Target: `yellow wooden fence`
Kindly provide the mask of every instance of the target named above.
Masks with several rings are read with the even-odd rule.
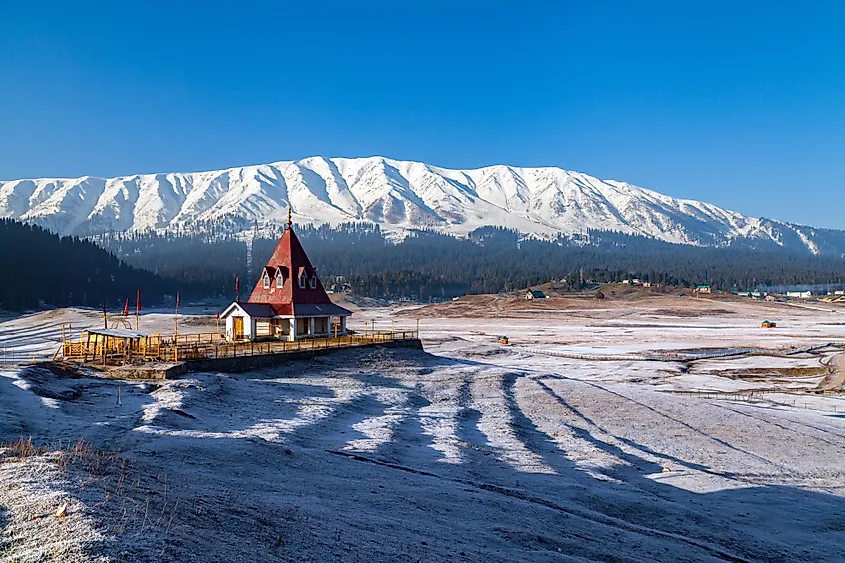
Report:
[[[157,361],[165,362],[239,357],[260,355],[292,353],[305,351],[352,347],[381,343],[417,339],[418,331],[369,331],[343,336],[313,337],[295,341],[269,340],[254,342],[228,342],[221,333],[180,334],[176,336],[151,335],[133,339],[112,338],[105,341],[90,342],[82,339],[78,341],[64,340],[56,356],[66,360],[105,365],[121,365]]]

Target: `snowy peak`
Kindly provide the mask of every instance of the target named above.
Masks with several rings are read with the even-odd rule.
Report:
[[[554,168],[521,168],[499,165],[469,170],[452,170],[412,161],[399,161],[381,157],[359,158],[328,158],[316,156],[300,160],[195,173],[144,174],[115,178],[37,179],[0,182],[0,216],[35,223],[63,234],[92,235],[110,231],[138,231],[195,228],[223,223],[249,229],[252,225],[283,225],[290,205],[298,222],[338,224],[353,221],[369,221],[394,230],[429,228],[460,235],[486,225],[505,226],[529,235],[552,237],[602,229],[640,235],[680,244],[770,246],[821,254],[845,254],[845,232],[811,228],[765,219],[756,219],[703,202],[674,198],[624,182],[601,180],[585,174]]]

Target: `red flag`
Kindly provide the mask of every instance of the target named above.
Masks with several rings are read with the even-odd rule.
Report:
[[[136,305],[136,313],[140,313],[141,309],[140,298],[140,290],[137,290]]]
[[[124,313],[123,311],[123,316],[128,316],[129,312],[129,306],[128,297],[125,302]]]
[[[217,310],[216,317],[218,321],[220,317],[220,312],[218,311]]]
[[[239,301],[239,277],[236,276],[235,286],[236,294],[236,301]]]

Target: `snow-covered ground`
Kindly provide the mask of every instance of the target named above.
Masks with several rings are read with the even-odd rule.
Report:
[[[77,338],[82,330],[104,327],[103,312],[92,309],[68,308],[27,314],[4,321],[0,320],[0,351],[3,355],[0,364],[18,363],[36,360],[51,359],[61,344],[61,324],[68,326],[68,333],[72,339]],[[189,307],[180,309],[177,320],[173,311],[152,309],[141,314],[138,321],[139,331],[149,334],[163,334],[172,335],[175,324],[180,334],[204,333],[217,331],[216,310],[212,308]],[[113,328],[136,328],[136,320],[134,314],[127,317],[109,315],[107,325]],[[123,321],[129,324],[124,327]]]
[[[0,560],[40,561],[55,556],[67,561],[839,561],[845,559],[845,402],[842,395],[805,393],[815,382],[800,369],[814,367],[837,350],[783,357],[761,356],[656,361],[631,358],[642,353],[765,348],[783,352],[845,342],[845,329],[831,313],[785,310],[775,331],[762,331],[755,310],[729,317],[648,317],[651,312],[610,306],[588,315],[440,317],[435,308],[424,311],[385,309],[356,311],[352,328],[414,328],[419,315],[425,350],[352,350],[247,374],[194,373],[166,383],[119,382],[25,366],[0,367],[0,440],[29,436],[46,450],[23,455],[9,446],[0,455]],[[0,343],[51,356],[51,321],[84,323],[90,311],[56,311],[0,323]],[[141,324],[165,332],[173,320],[165,313],[152,313]],[[750,400],[735,390],[771,390]],[[781,380],[806,378],[798,393]],[[498,335],[509,335],[512,345],[498,345]],[[68,510],[63,518],[52,515],[64,503]],[[758,369],[773,369],[771,383]]]

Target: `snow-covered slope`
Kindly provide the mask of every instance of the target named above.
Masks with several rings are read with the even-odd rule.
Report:
[[[753,246],[772,245],[815,253],[845,253],[845,232],[809,228],[771,220],[752,218],[699,201],[676,199],[623,182],[600,180],[588,175],[556,168],[519,168],[501,165],[471,170],[450,170],[421,163],[376,157],[356,159],[312,157],[302,160],[195,173],[144,174],[114,178],[38,179],[0,182],[0,215],[38,224],[63,234],[90,235],[109,231],[158,230],[226,223],[237,228],[283,223],[291,205],[296,223],[338,223],[369,220],[389,229],[431,228],[462,235],[484,225],[504,226],[538,236],[580,233],[592,228],[644,235],[671,242],[698,245],[748,244]]]

